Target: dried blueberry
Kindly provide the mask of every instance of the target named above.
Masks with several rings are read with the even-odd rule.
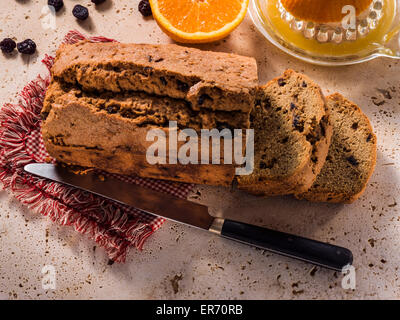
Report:
[[[48,5],[54,7],[55,11],[58,12],[64,5],[64,4],[63,0],[48,0]]]
[[[301,121],[299,116],[298,115],[294,115],[293,120],[293,127],[300,132],[303,132],[304,130],[304,123]]]
[[[267,168],[267,164],[264,162],[260,162],[259,167],[261,169],[266,169]]]
[[[182,91],[184,92],[188,90],[189,88],[188,84],[183,82],[179,80],[177,80],[177,86],[178,90]]]
[[[3,53],[9,53],[13,52],[16,47],[16,42],[13,40],[9,38],[6,38],[0,42],[0,49],[1,49]]]
[[[113,114],[117,113],[120,109],[121,108],[117,105],[111,105],[106,108],[106,109],[109,114]]]
[[[160,77],[160,82],[161,80],[162,85],[166,86],[167,84],[167,79],[166,81],[165,77]]]
[[[359,162],[353,157],[355,156],[350,156],[346,158],[347,161],[354,166],[358,166]]]
[[[284,79],[280,78],[279,80],[278,78],[278,85],[281,86],[281,87],[286,85],[286,81],[285,83]]]
[[[151,6],[150,5],[149,0],[143,0],[139,2],[138,9],[141,14],[146,17],[149,16],[153,15],[152,14]]]
[[[151,67],[144,67],[143,70],[146,75],[150,75],[152,74],[154,69]]]
[[[267,162],[267,163],[262,161],[260,162],[259,167],[261,169],[272,169],[276,163],[277,161],[277,159],[275,158],[272,159]]]
[[[206,99],[208,99],[212,100],[210,96],[206,94],[203,94],[199,96],[198,101],[198,105],[203,105]]]
[[[89,12],[87,8],[81,5],[75,5],[72,12],[74,16],[75,17],[80,20],[86,20],[89,16]]]
[[[297,108],[295,104],[294,103],[290,103],[290,109],[293,110]]]
[[[304,80],[302,83],[302,87],[305,88],[307,87],[307,84]]]
[[[36,49],[36,45],[34,41],[30,39],[27,39],[17,44],[17,48],[20,53],[24,54],[28,54],[30,55],[35,53]]]
[[[104,0],[91,0],[91,2],[97,5],[102,3],[106,1]]]
[[[371,135],[373,134],[369,134],[366,141],[369,142],[371,141],[373,136]]]

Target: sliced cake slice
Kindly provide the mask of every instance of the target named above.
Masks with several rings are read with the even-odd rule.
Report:
[[[332,131],[328,110],[320,87],[307,77],[288,69],[282,76],[272,80],[264,86],[259,88],[255,107],[250,115],[251,126],[255,131],[255,165],[253,173],[247,176],[237,176],[237,182],[238,188],[256,195],[281,195],[305,192],[311,187],[322,167],[328,152]]]
[[[312,187],[305,193],[296,194],[296,198],[319,202],[351,203],[359,198],[366,188],[369,179],[373,172],[376,163],[377,141],[369,120],[359,107],[339,94],[335,93],[327,98],[327,104],[329,108],[333,125],[333,132],[332,141],[326,161],[322,170]]]

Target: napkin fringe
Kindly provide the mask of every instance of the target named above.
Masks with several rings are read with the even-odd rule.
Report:
[[[111,260],[118,262],[125,262],[128,247],[132,245],[141,250],[145,241],[155,230],[152,226],[137,219],[132,219],[132,215],[128,219],[128,214],[116,205],[82,191],[28,175],[23,170],[24,165],[35,162],[31,155],[27,153],[26,143],[29,135],[33,129],[38,127],[40,123],[40,112],[46,89],[50,81],[50,77],[43,78],[39,76],[31,82],[21,91],[18,104],[5,104],[0,113],[0,179],[3,189],[9,189],[19,201],[35,212],[48,217],[55,223],[72,226],[75,230],[92,238],[99,245],[104,248]],[[46,55],[43,62],[50,70],[54,58]],[[70,37],[66,37],[67,41],[79,36],[76,32],[72,32]],[[103,212],[98,212],[100,207]],[[78,204],[81,209],[76,208]]]

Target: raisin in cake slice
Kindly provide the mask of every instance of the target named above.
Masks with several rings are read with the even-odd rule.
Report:
[[[329,116],[324,97],[319,86],[307,77],[288,69],[281,77],[276,78],[259,88],[255,107],[251,114],[251,126],[255,131],[255,168],[250,176],[237,176],[238,188],[257,195],[283,195],[304,192],[311,187],[322,167],[328,152],[332,131],[332,127],[329,120]]]
[[[327,97],[327,102],[330,112],[333,125],[333,130],[332,143],[324,166],[312,187],[305,193],[297,194],[296,198],[319,202],[339,202],[350,203],[359,198],[366,188],[368,181],[374,170],[376,159],[377,140],[367,116],[361,111],[359,107],[339,94],[337,93]]]

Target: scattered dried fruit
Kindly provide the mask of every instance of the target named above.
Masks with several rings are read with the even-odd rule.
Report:
[[[259,165],[259,168],[263,170],[263,169],[267,169],[267,164],[265,162],[261,161]]]
[[[104,0],[91,0],[91,2],[97,5],[102,3],[106,1]]]
[[[146,17],[152,15],[152,10],[150,5],[149,0],[143,0],[139,2],[138,9],[141,14]]]
[[[89,16],[89,12],[87,8],[81,5],[75,5],[72,12],[74,16],[75,17],[80,20],[86,20]]]
[[[189,85],[188,84],[183,82],[178,79],[177,82],[177,86],[178,90],[183,91],[181,92],[185,92],[189,89]]]
[[[303,132],[304,130],[304,122],[302,121],[301,120],[299,116],[295,114],[293,116],[293,127],[300,132]]]
[[[13,52],[16,47],[16,42],[10,38],[6,38],[0,42],[0,48],[3,53],[9,53]]]
[[[48,0],[48,5],[54,7],[55,11],[58,12],[64,5],[64,4],[63,0]]]
[[[160,82],[161,80],[162,85],[166,86],[168,83],[166,79],[164,78],[166,77],[160,77]]]
[[[354,166],[358,166],[359,164],[359,162],[353,157],[355,156],[350,156],[346,158],[348,162]]]
[[[280,78],[279,80],[278,78],[278,85],[281,86],[281,87],[286,85],[286,81],[285,83],[284,79]]]
[[[106,108],[108,109],[106,109],[109,114],[113,114],[117,113],[120,109],[120,106],[116,105],[111,105]]]
[[[198,101],[198,105],[203,105],[206,99],[211,99],[211,97],[210,96],[206,94],[203,94],[199,96]]]
[[[35,53],[36,51],[36,45],[34,41],[30,39],[27,39],[17,44],[17,48],[19,52],[24,54],[28,54],[30,55]]]

